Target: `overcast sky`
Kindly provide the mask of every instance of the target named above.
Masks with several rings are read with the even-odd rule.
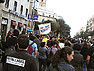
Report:
[[[67,25],[68,24],[71,28],[71,36],[74,36],[76,33],[77,32],[79,31],[81,27],[83,27],[87,24],[87,20],[89,20],[93,15],[94,17],[94,0],[47,0],[47,2],[46,7],[51,10],[58,14],[59,15],[63,17]]]

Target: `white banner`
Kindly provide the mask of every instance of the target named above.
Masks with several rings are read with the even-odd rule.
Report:
[[[48,34],[51,30],[51,23],[46,23],[48,24],[44,24],[38,25],[40,32],[40,34]]]

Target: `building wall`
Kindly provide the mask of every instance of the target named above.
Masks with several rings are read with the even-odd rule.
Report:
[[[90,18],[87,22],[87,26],[86,30],[91,31],[93,31],[94,29],[94,17]]]
[[[54,19],[57,18],[56,12],[55,14],[54,12],[47,9],[46,6],[46,0],[41,1],[43,0],[39,0],[39,5],[37,11],[39,16],[38,19],[39,22],[50,20],[52,21],[56,20]]]
[[[12,20],[16,22],[17,26],[16,24],[15,29],[18,29],[18,21],[20,24],[21,22],[23,26],[21,27],[21,31],[19,32],[22,32],[23,28],[27,28],[24,26],[26,25],[28,20],[26,14],[25,16],[26,12],[26,7],[28,10],[27,16],[29,12],[29,10],[30,0],[29,1],[28,3],[28,0],[11,0],[9,2],[9,6],[7,9],[5,6],[6,1],[4,4],[4,6],[2,14],[2,19],[3,19],[7,20],[7,24],[3,24],[1,25],[6,26],[7,29],[3,31],[6,31],[6,35],[7,34],[11,27],[11,22]],[[17,7],[15,12],[14,10],[14,2],[16,1],[17,3]],[[23,10],[22,14],[20,14],[21,6],[22,4],[23,6]],[[1,29],[3,29],[2,27]]]

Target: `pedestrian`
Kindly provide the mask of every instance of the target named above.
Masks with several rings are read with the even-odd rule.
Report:
[[[74,51],[74,58],[71,62],[71,63],[75,68],[76,71],[83,71],[81,70],[83,66],[83,60],[84,62],[83,57],[84,56],[80,53],[81,49],[81,45],[78,43],[74,43],[73,47]]]
[[[29,40],[30,38],[29,43],[30,46],[32,44],[33,51],[32,52],[32,57],[33,55],[36,59],[36,57],[38,50],[37,45],[34,41],[35,37],[31,32],[29,35]]]
[[[55,41],[51,41],[50,46],[52,47],[48,47],[47,58],[47,65],[49,68],[50,63],[51,65],[53,54],[54,56],[57,50],[56,43]]]
[[[84,60],[82,69],[83,71],[87,71],[87,59],[88,53],[90,46],[91,45],[86,42],[84,42],[80,53],[83,55],[83,60]]]
[[[45,71],[47,66],[47,48],[45,46],[45,42],[43,42],[42,41],[41,46],[39,49],[39,71]]]
[[[31,57],[33,56],[28,53],[27,52],[26,50],[29,44],[29,38],[25,35],[20,35],[18,38],[18,44],[17,42],[18,50],[13,53],[10,54],[6,56],[6,57],[3,67],[4,65],[3,70],[4,71],[37,71],[37,69],[36,62],[34,57]]]
[[[87,71],[94,71],[94,41],[93,42],[92,41],[93,45],[89,48],[87,56]]]
[[[71,64],[70,66],[70,61],[73,59],[74,51],[73,49],[67,46],[57,51],[55,55],[53,56],[52,60],[52,64],[49,68],[48,71],[53,71],[54,68],[54,71],[75,71],[75,69]],[[51,67],[52,70],[50,70]]]
[[[12,52],[17,50],[17,42],[19,34],[19,30],[18,29],[14,29],[12,33],[11,32],[9,36],[7,36],[6,43],[7,45],[5,49],[5,55],[10,54]],[[9,34],[9,33],[8,32],[8,34]]]

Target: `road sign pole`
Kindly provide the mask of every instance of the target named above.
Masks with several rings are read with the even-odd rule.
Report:
[[[32,30],[34,35],[34,25],[35,27],[34,22],[34,14],[35,4],[36,0],[34,0],[34,6],[32,12]]]

